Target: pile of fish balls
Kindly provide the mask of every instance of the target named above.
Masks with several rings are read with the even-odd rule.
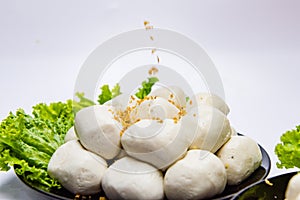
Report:
[[[250,176],[260,165],[262,161],[262,155],[258,144],[249,137],[238,135],[231,126],[227,116],[230,110],[224,100],[215,94],[207,93],[199,93],[186,100],[186,95],[180,87],[173,86],[169,87],[159,87],[143,99],[139,99],[135,96],[122,94],[102,105],[96,105],[84,108],[76,114],[74,126],[66,134],[65,143],[56,150],[49,163],[48,170],[50,176],[58,180],[64,188],[75,194],[86,195],[92,195],[103,191],[108,199],[201,199],[210,198],[222,193],[227,185],[238,185]]]

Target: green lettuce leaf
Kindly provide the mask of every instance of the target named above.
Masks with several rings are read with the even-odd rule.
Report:
[[[115,97],[121,94],[120,89],[120,88],[119,84],[117,84],[111,89],[113,90],[110,90],[109,85],[106,84],[101,87],[101,91],[102,91],[100,95],[98,97],[98,103],[101,104],[101,105]]]
[[[112,98],[114,98],[119,95],[121,94],[120,87],[121,86],[117,83],[112,89],[111,94],[112,92]]]
[[[142,87],[138,89],[138,91],[135,95],[140,99],[144,99],[144,97],[148,95],[151,91],[152,87],[155,83],[159,81],[160,80],[156,77],[150,77],[149,76],[148,81],[143,81],[142,83]]]
[[[277,144],[275,148],[275,152],[279,160],[280,161],[276,163],[278,168],[293,168],[295,167],[300,168],[300,125],[295,127],[297,128],[286,132],[280,137],[281,143]]]
[[[67,131],[73,126],[74,116],[72,108],[73,103],[70,99],[65,103],[59,102],[48,105],[42,103],[33,107],[32,116],[25,113],[23,109],[18,109],[15,114],[10,113],[8,117],[1,122],[0,127],[0,170],[8,171],[13,166],[17,174],[24,177],[31,185],[35,185],[48,191],[52,188],[61,188],[61,185],[55,180],[50,177],[47,172],[48,163],[52,155],[58,147],[64,143],[64,137]]]
[[[187,103],[190,99],[191,98],[187,96],[185,99]]]
[[[91,106],[95,105],[95,101],[94,103],[93,101],[89,99],[84,96],[84,93],[79,93],[78,91],[75,95],[79,98],[79,101],[75,101],[74,99],[73,104],[73,110],[75,114],[80,110],[85,107]]]
[[[112,99],[112,93],[109,88],[109,85],[103,85],[101,88],[102,92],[99,96],[98,101],[100,105],[101,103],[101,105],[108,101]]]

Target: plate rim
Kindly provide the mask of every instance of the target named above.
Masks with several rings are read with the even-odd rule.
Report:
[[[261,180],[257,182],[251,185],[250,185],[239,192],[230,199],[232,200],[238,200],[238,198],[250,189],[255,186],[265,183],[265,180]],[[291,176],[298,174],[296,173],[300,173],[300,171],[292,171],[294,172],[289,172],[281,174],[276,175],[267,179],[271,182],[275,179],[286,176],[290,176],[293,177]]]

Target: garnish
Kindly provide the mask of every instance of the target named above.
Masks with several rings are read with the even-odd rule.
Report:
[[[85,97],[84,98],[84,93],[81,93],[77,92],[76,95],[79,99],[79,101],[73,101],[73,109],[74,113],[76,113],[83,108],[86,107],[90,106],[95,105],[95,104],[96,103],[91,100]]]
[[[160,63],[160,59],[157,55],[157,62]]]
[[[160,80],[156,77],[150,77],[149,76],[148,81],[143,81],[142,83],[142,87],[137,90],[139,91],[135,94],[139,99],[143,99],[146,96],[151,92],[151,89],[154,84]]]
[[[280,137],[281,143],[277,144],[275,148],[275,152],[278,157],[279,161],[279,162],[276,163],[278,168],[286,168],[286,169],[295,167],[300,168],[300,125],[295,127],[297,128],[286,132]]]
[[[153,26],[149,24],[151,23],[148,21],[144,21],[144,26],[146,30],[153,29]]]
[[[189,101],[190,97],[187,96],[185,99],[187,103]]]
[[[120,89],[120,88],[119,84],[117,84],[111,89],[113,90],[110,90],[109,85],[106,84],[101,87],[102,92],[98,97],[98,101],[100,105],[101,103],[101,105],[115,97],[121,94]]]
[[[158,73],[158,69],[156,67],[152,67],[148,72],[149,75],[156,75],[154,74]]]
[[[8,117],[1,122],[0,129],[0,170],[8,171],[13,165],[17,174],[24,177],[31,184],[48,191],[52,188],[61,188],[61,185],[55,180],[50,177],[47,172],[47,165],[52,155],[58,147],[64,143],[64,137],[67,131],[73,126],[74,116],[72,108],[73,101],[69,100],[65,103],[59,102],[48,105],[41,103],[33,107],[32,115],[28,115],[21,109],[17,109],[16,114],[10,113]]]

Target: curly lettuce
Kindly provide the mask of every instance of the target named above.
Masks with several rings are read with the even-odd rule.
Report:
[[[80,110],[83,108],[95,105],[95,101],[94,103],[93,101],[89,99],[84,96],[84,93],[80,93],[78,91],[75,95],[78,97],[79,101],[75,101],[74,99],[73,104],[73,110],[75,114]]]
[[[110,91],[109,85],[106,85],[108,84],[102,86],[101,89],[102,92],[101,93],[98,97],[98,103],[101,105],[117,96],[121,94],[120,87],[121,86],[117,83]]]
[[[135,95],[140,99],[144,99],[144,97],[148,95],[151,91],[152,87],[155,83],[159,81],[160,80],[156,77],[150,77],[149,76],[148,81],[143,81],[142,83],[142,87],[139,88]]]
[[[276,163],[278,168],[286,168],[286,169],[295,167],[300,168],[300,125],[295,127],[295,129],[287,131],[280,137],[281,143],[277,144],[275,148],[275,152],[279,160],[280,161]]]
[[[67,131],[73,126],[74,120],[74,115],[72,107],[73,101],[69,100],[65,103],[60,102],[48,104],[50,105],[41,103],[33,107],[32,115],[26,114],[23,109],[18,109],[15,114],[9,113],[8,117],[1,122],[0,127],[0,170],[8,171],[13,166],[17,174],[24,177],[25,180],[38,187],[48,191],[52,188],[61,188],[61,185],[55,180],[50,177],[47,172],[48,163],[52,155],[58,147],[64,143],[64,137]]]

